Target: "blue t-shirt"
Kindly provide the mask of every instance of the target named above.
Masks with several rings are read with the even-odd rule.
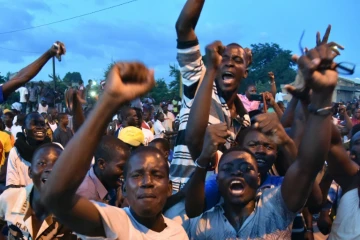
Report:
[[[205,184],[205,202],[206,206],[205,212],[213,207],[219,202],[221,197],[216,180],[217,174],[213,174],[206,179]],[[283,181],[283,177],[277,176],[273,176],[269,174],[268,173],[267,178],[264,182],[258,189],[259,193],[260,192],[264,189],[277,187],[281,185]]]

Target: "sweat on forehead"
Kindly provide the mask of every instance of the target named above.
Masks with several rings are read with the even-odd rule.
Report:
[[[169,174],[169,168],[167,160],[164,157],[161,151],[154,147],[148,146],[141,146],[131,152],[131,155],[129,159],[126,163],[124,169],[124,176],[126,179],[129,166],[133,160],[137,159],[137,157],[141,157],[140,158],[151,155],[157,158],[161,161],[164,161],[166,169],[167,175]]]

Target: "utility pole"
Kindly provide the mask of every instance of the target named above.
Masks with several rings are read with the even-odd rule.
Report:
[[[53,74],[54,88],[54,94],[56,91],[56,82],[55,67],[55,57],[52,58],[53,70]],[[54,95],[54,107],[55,105],[55,98],[56,98]]]

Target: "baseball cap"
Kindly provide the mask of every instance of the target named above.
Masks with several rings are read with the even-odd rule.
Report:
[[[143,133],[141,129],[131,126],[130,126],[122,129],[119,134],[119,139],[128,144],[134,147],[137,147],[145,142],[145,138]]]
[[[3,114],[5,114],[9,112],[13,112],[12,111],[8,109],[4,109],[6,110],[3,110]]]

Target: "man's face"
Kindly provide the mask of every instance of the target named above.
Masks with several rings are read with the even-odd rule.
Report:
[[[131,109],[128,114],[127,119],[128,126],[137,126],[139,123],[139,121],[135,110]]]
[[[271,168],[275,161],[277,156],[277,145],[274,143],[262,133],[254,130],[255,131],[251,131],[245,136],[244,141],[244,147],[248,148],[251,152],[255,155],[258,167],[260,173],[263,174],[267,173]]]
[[[254,200],[256,195],[257,189],[260,183],[260,178],[258,172],[257,165],[255,161],[249,153],[241,151],[236,151],[228,153],[220,162],[219,167],[219,172],[217,177],[217,181],[221,195],[227,203],[245,206],[250,202]]]
[[[52,147],[47,147],[40,150],[33,156],[33,160],[29,173],[30,178],[32,179],[35,187],[41,192],[41,190],[48,178],[56,161],[60,155],[62,151],[60,149]]]
[[[237,91],[242,79],[247,77],[246,60],[245,53],[243,49],[237,46],[231,45],[225,48],[226,49],[222,57],[222,61],[219,69],[217,78],[217,82],[219,86],[223,92],[229,92],[231,93]]]
[[[145,121],[149,121],[150,119],[150,111],[144,111],[143,114],[143,120]]]
[[[36,113],[32,113],[30,119],[26,121],[25,128],[27,137],[30,138],[31,138],[37,141],[43,141],[45,138],[46,134],[45,125],[45,121],[41,114]]]
[[[168,111],[168,106],[166,105],[165,104],[162,108],[164,113],[167,113]]]
[[[42,99],[41,104],[44,108],[47,104],[48,103],[44,100],[43,101]]]
[[[58,116],[58,110],[56,109],[52,109],[51,114],[52,120],[56,120]]]
[[[110,159],[104,162],[104,166],[103,166],[101,174],[102,174],[102,180],[106,182],[103,184],[112,189],[115,189],[121,186],[121,178],[123,178],[123,173],[125,164],[129,156],[129,152],[125,152],[124,150],[120,149],[115,149],[112,151],[116,151],[116,154],[113,154],[113,159]]]
[[[140,217],[151,217],[155,216],[161,212],[166,202],[167,197],[171,195],[171,186],[169,180],[166,162],[160,154],[152,152],[144,153],[143,152],[131,157],[128,164],[127,174],[125,182],[126,194],[127,199],[132,210]]]
[[[247,99],[248,97],[249,99],[252,94],[256,94],[257,92],[257,91],[256,87],[252,85],[253,86],[249,86],[246,92]]]
[[[69,120],[68,116],[66,115],[64,115],[61,120],[64,127],[65,125],[65,127],[68,126]]]
[[[4,124],[8,127],[11,127],[12,126],[13,118],[8,115],[3,115],[3,120]]]
[[[356,109],[355,111],[355,115],[354,113],[356,119],[360,119],[360,109]]]
[[[351,159],[356,162],[356,163],[360,165],[360,132],[358,132],[352,137],[351,142],[352,140],[352,146],[350,150],[351,155]]]
[[[164,122],[165,118],[164,119],[164,114],[160,114],[158,119],[160,122]]]

